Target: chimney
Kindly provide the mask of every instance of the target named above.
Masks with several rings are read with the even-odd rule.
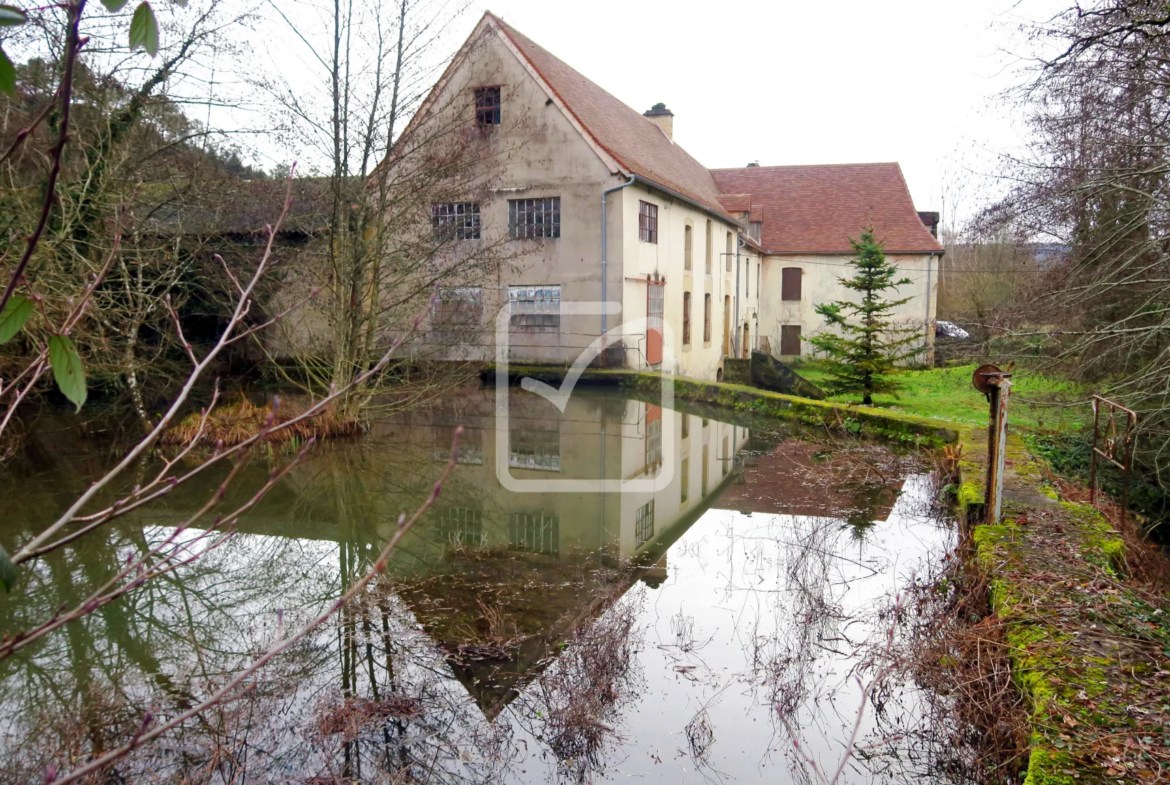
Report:
[[[938,231],[940,220],[940,212],[929,212],[919,211],[918,216],[923,225],[927,228],[934,237],[938,238]]]
[[[656,104],[649,110],[644,113],[645,116],[660,127],[667,137],[673,140],[673,112],[666,108],[665,104],[660,102]]]

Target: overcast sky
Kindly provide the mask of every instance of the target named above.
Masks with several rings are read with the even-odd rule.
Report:
[[[978,199],[978,183],[958,182],[994,170],[995,155],[1019,143],[1022,130],[996,95],[1019,76],[1015,31],[1021,20],[1049,13],[1054,4],[1045,0],[840,0],[830,3],[783,0],[641,2],[633,0],[549,3],[545,0],[491,0],[471,14],[466,30],[486,7],[635,109],[643,111],[661,100],[675,113],[675,139],[700,161],[711,168],[741,166],[757,160],[764,165],[899,161],[919,210],[940,210],[945,195],[967,213]]]
[[[551,3],[546,0],[474,0],[471,9],[451,26],[441,51],[452,53],[489,9],[639,112],[661,100],[675,113],[675,139],[704,164],[712,168],[742,166],[755,160],[764,165],[899,161],[918,208],[969,216],[994,186],[997,155],[1019,148],[1025,129],[999,93],[1020,79],[1022,45],[1017,31],[1022,20],[1047,18],[1061,0],[843,0],[833,3],[810,3],[805,0],[674,1],[602,0]],[[256,45],[267,54],[266,68],[280,71],[291,83],[297,83],[295,70],[313,65],[287,27],[271,24]],[[328,29],[321,19],[302,28]]]

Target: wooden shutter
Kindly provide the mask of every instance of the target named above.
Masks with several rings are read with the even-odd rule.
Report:
[[[780,352],[781,356],[799,356],[801,353],[801,325],[781,325],[781,343]]]
[[[801,286],[802,282],[802,268],[787,267],[782,269],[782,301],[800,301],[802,298]]]

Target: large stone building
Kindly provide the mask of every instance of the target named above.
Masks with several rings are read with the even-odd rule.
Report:
[[[423,104],[406,134],[417,134],[441,114],[434,107],[452,107],[471,135],[500,152],[491,187],[480,201],[432,204],[435,228],[456,230],[461,243],[483,242],[493,231],[510,245],[510,262],[496,280],[480,286],[456,285],[440,293],[440,313],[470,313],[482,327],[483,341],[459,341],[446,355],[489,360],[496,356],[493,325],[508,327],[508,356],[512,362],[569,364],[607,332],[606,350],[594,361],[640,369],[668,364],[680,376],[719,379],[724,359],[759,348],[779,357],[808,354],[807,337],[823,327],[814,304],[846,296],[838,280],[852,254],[849,240],[870,225],[913,285],[898,292],[909,299],[897,316],[923,333],[925,351],[930,352],[940,246],[915,209],[898,164],[892,163],[709,170],[673,141],[674,115],[661,103],[643,114],[630,108],[490,12],[485,15]],[[585,313],[579,303],[618,303],[621,307]]]

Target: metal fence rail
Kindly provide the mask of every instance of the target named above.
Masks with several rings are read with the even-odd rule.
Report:
[[[1121,504],[1121,523],[1125,523],[1128,506],[1128,492],[1133,465],[1134,433],[1138,418],[1136,412],[1115,402],[1094,394],[1091,399],[1094,413],[1093,438],[1090,473],[1090,502],[1096,507],[1098,499],[1098,458],[1103,458],[1122,472]],[[1124,430],[1119,434],[1117,420],[1124,418]],[[1106,417],[1102,423],[1102,414]]]

